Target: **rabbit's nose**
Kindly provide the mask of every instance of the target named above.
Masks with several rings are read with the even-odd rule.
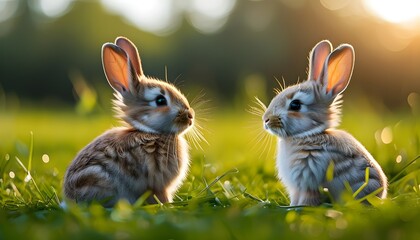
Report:
[[[176,121],[178,121],[183,124],[186,124],[190,126],[193,124],[194,113],[192,109],[185,109],[178,112],[177,118],[176,116]]]
[[[270,122],[270,118],[264,118],[263,121],[264,119],[264,124],[263,125],[264,129],[268,129],[269,127]]]

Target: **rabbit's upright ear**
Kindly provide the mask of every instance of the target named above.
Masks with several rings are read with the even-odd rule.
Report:
[[[105,43],[102,48],[102,62],[104,71],[107,79],[109,83],[113,88],[124,96],[125,95],[133,91],[133,78],[137,81],[137,77],[135,75],[135,71],[129,57],[125,51],[118,46],[114,44],[110,43]]]
[[[353,70],[354,64],[354,50],[352,46],[347,44],[343,44],[334,50],[327,58],[325,62],[323,70],[321,74],[321,81],[327,95],[334,97],[344,91],[348,85],[350,81]]]
[[[140,58],[139,53],[135,45],[128,39],[124,37],[119,37],[115,40],[115,44],[124,50],[128,55],[133,65],[133,67],[137,75],[139,76],[143,75],[143,71],[142,69],[141,62]]]
[[[320,76],[326,59],[331,52],[332,51],[332,47],[331,43],[327,40],[322,40],[324,41],[319,42],[312,50],[310,54],[309,61],[308,80],[313,80],[318,81],[320,80]]]

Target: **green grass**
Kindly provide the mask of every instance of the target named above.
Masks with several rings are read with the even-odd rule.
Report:
[[[342,128],[348,130],[367,147],[383,167],[390,181],[389,198],[382,202],[373,202],[374,207],[366,207],[350,199],[344,204],[324,205],[317,207],[287,207],[289,201],[283,187],[275,177],[274,161],[275,141],[271,138],[259,138],[261,124],[259,119],[244,111],[213,108],[205,127],[209,131],[204,133],[210,145],[203,144],[203,149],[191,149],[191,169],[187,179],[178,193],[174,203],[159,205],[145,205],[140,201],[133,206],[121,201],[114,209],[105,209],[98,205],[82,206],[70,204],[66,210],[60,209],[62,177],[68,164],[81,148],[106,129],[118,124],[109,113],[84,116],[78,115],[71,110],[56,110],[28,109],[0,112],[0,239],[127,239],[332,239],[420,239],[418,228],[420,213],[419,161],[414,161],[420,152],[420,118],[408,110],[401,113],[392,113],[370,107],[367,103],[360,109],[360,104],[346,105]]]

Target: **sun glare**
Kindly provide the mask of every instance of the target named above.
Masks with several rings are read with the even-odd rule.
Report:
[[[193,26],[200,31],[206,33],[211,33],[216,32],[221,29],[226,22],[230,13],[235,6],[236,0],[214,0],[210,1],[206,0],[193,0],[191,5],[189,8],[189,18]]]
[[[36,1],[29,3],[33,5],[30,6],[33,7],[38,11],[44,14],[45,16],[53,18],[55,17],[59,17],[63,15],[69,10],[73,0],[36,0]]]
[[[100,0],[106,9],[120,15],[135,26],[146,31],[153,32],[157,34],[166,34],[171,32],[180,24],[175,6],[172,0],[168,0]]]
[[[17,1],[0,1],[0,23],[7,20],[11,17],[14,16],[17,11],[19,6],[19,2]]]
[[[101,3],[111,12],[117,13],[136,26],[141,29],[163,35],[170,33],[179,28],[183,19],[182,13],[186,12],[190,21],[195,28],[202,32],[211,33],[221,29],[226,22],[227,18],[234,7],[236,0],[189,0],[190,5],[174,0],[101,0]]]
[[[399,24],[412,22],[416,20],[420,19],[420,0],[363,0],[364,5],[368,11],[386,21],[393,23]]]

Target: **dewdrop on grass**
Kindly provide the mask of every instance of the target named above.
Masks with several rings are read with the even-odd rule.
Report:
[[[26,182],[29,182],[32,178],[30,173],[28,173],[29,174],[25,177],[24,181]]]

